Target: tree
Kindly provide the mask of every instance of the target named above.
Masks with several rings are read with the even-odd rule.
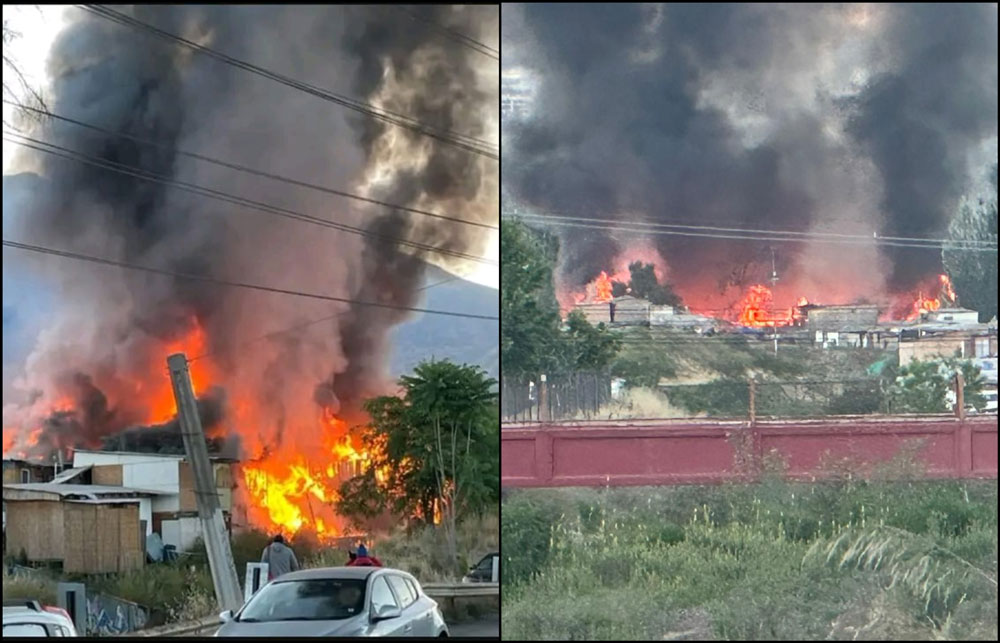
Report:
[[[478,367],[454,364],[446,360],[422,362],[411,375],[400,378],[403,396],[381,396],[367,401],[364,408],[371,418],[362,438],[367,451],[374,454],[371,465],[365,472],[341,485],[338,511],[356,520],[374,517],[387,510],[433,525],[437,511],[445,528],[451,556],[458,568],[456,527],[460,517],[481,512],[499,503],[499,430],[496,382]]]
[[[531,229],[519,221],[510,221],[501,226],[501,333],[500,338],[501,368],[505,374],[534,374],[556,370],[561,360],[560,317],[554,295],[552,275],[559,244],[554,237]]]
[[[37,110],[47,111],[47,105],[41,93],[29,83],[17,61],[9,52],[11,43],[22,37],[20,33],[12,27],[9,21],[5,18],[3,22],[3,94],[4,100],[13,104],[16,108],[15,115],[23,121],[40,121]],[[4,126],[17,130],[21,129],[4,118],[3,122]]]
[[[589,323],[583,313],[579,311],[573,311],[567,318],[567,334],[566,341],[568,354],[567,358],[577,369],[597,371],[606,369],[619,352],[621,344],[619,339],[601,322],[596,326]]]
[[[941,251],[944,267],[952,282],[961,306],[979,311],[979,321],[984,322],[997,315],[997,286],[998,255],[995,249],[998,236],[997,184],[997,166],[993,165],[991,179],[993,191],[991,198],[983,198],[976,201],[963,197],[956,215],[949,226],[948,240]],[[993,243],[993,251],[976,251],[956,245],[962,243],[971,244]]]
[[[952,389],[954,374],[960,371],[963,375],[965,404],[971,405],[978,410],[985,407],[985,399],[981,392],[986,381],[981,374],[980,369],[969,361],[951,358],[934,361],[915,360],[905,367],[900,368],[899,373],[889,392],[892,412],[925,413],[941,413],[948,412],[952,403],[949,399],[949,393]]]
[[[612,295],[617,298],[628,294],[638,298],[645,299],[656,305],[680,306],[682,302],[681,298],[674,292],[671,285],[667,282],[660,284],[655,273],[655,266],[651,264],[646,264],[640,261],[636,261],[629,264],[630,280],[627,284],[616,281],[612,283]]]
[[[501,288],[501,368],[506,375],[534,375],[575,369],[594,370],[606,368],[618,352],[619,344],[608,328],[602,325],[594,327],[578,312],[569,314],[564,332],[554,292],[553,275],[558,255],[558,241],[548,233],[533,229],[516,220],[501,226],[501,266],[503,277]]]

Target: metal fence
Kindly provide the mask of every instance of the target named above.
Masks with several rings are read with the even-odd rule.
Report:
[[[533,376],[503,376],[501,383],[501,413],[503,422],[524,422],[575,419],[592,419],[598,416],[602,408],[612,401],[612,376],[607,373],[585,372]]]

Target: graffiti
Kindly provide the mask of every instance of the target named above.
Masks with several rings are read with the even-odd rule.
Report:
[[[86,598],[87,608],[87,635],[106,636],[119,635],[142,629],[148,621],[148,611],[140,605],[114,597],[102,594],[88,594]]]

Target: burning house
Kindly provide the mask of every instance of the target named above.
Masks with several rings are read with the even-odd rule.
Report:
[[[824,347],[835,346],[845,346],[860,347],[879,346],[882,333],[878,328],[879,308],[875,305],[833,305],[825,306],[808,304],[799,308],[802,320],[801,324],[813,335],[815,345]]]
[[[426,22],[375,7],[138,5],[113,9],[164,31],[324,87],[338,87],[361,102],[414,119],[447,136],[434,137],[390,119],[370,118],[310,94],[247,73],[89,12],[72,11],[48,54],[47,105],[57,115],[98,127],[92,130],[57,118],[28,123],[30,136],[80,155],[85,162],[35,148],[22,148],[4,179],[4,222],[20,241],[149,270],[117,268],[5,247],[5,279],[25,279],[57,303],[38,323],[29,356],[5,372],[4,457],[47,459],[52,451],[78,449],[76,465],[111,476],[124,487],[146,488],[136,475],[160,480],[172,490],[145,519],[181,547],[191,539],[183,459],[143,456],[156,464],[142,465],[130,455],[95,454],[109,436],[134,431],[127,444],[155,442],[146,432],[176,433],[175,404],[164,362],[170,353],[186,353],[203,428],[209,440],[221,440],[242,464],[221,484],[255,527],[336,537],[348,528],[334,508],[344,475],[366,469],[373,459],[354,428],[365,423],[364,400],[395,391],[388,370],[391,331],[419,305],[426,266],[432,263],[459,275],[490,269],[498,207],[498,162],[487,149],[499,143],[499,78],[495,62],[432,29],[439,24],[488,41],[496,40],[499,16],[496,6],[421,6]],[[254,176],[196,158],[195,154],[251,166],[253,170],[297,182]],[[460,222],[431,216],[427,213],[462,213]],[[299,35],[278,48],[270,45],[289,32]],[[332,197],[326,185],[359,199]],[[210,199],[207,190],[239,198]]]

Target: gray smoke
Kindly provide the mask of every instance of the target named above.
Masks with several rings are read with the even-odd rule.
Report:
[[[504,124],[504,188],[530,209],[602,218],[785,230],[839,232],[941,238],[959,197],[996,155],[997,71],[997,13],[995,5],[796,5],[768,4],[576,5],[528,4],[505,7],[503,28],[504,70],[525,69],[539,78],[530,119]],[[834,290],[833,278],[857,283],[858,290],[881,291],[913,286],[929,273],[940,272],[940,253],[902,249],[846,248],[853,261],[844,262],[845,246],[775,243],[782,268],[795,269],[799,281]],[[721,277],[749,262],[771,263],[766,243],[659,236],[655,239],[677,282],[700,281],[708,270]],[[568,257],[564,275],[575,285],[607,268],[629,236],[570,228],[563,236]]]
[[[406,130],[375,123],[357,113],[73,8],[72,21],[49,52],[50,108],[55,113],[162,144],[157,149],[50,119],[30,135],[92,156],[387,235],[480,255],[486,243],[480,229],[371,207],[199,162],[175,153],[178,147],[313,183],[338,187],[400,204],[495,223],[498,163]],[[23,397],[4,405],[5,425],[30,429],[56,398],[70,395],[65,374],[80,374],[104,399],[106,416],[79,435],[81,443],[133,425],[148,411],[142,388],[164,384],[164,346],[187,342],[185,350],[212,353],[212,382],[226,388],[228,401],[251,399],[262,412],[241,420],[240,432],[256,434],[272,448],[318,415],[318,405],[355,417],[363,396],[387,391],[385,335],[407,316],[404,312],[294,298],[39,257],[4,248],[4,261],[39,273],[58,293],[57,314],[47,321],[16,383]],[[5,237],[144,265],[400,306],[415,306],[426,261],[449,267],[458,260],[223,203],[73,161],[28,151],[19,159],[26,172],[4,178]],[[118,9],[155,26],[280,73],[411,116],[434,127],[495,141],[499,83],[496,64],[391,7],[138,6]],[[420,7],[423,16],[483,41],[496,41],[497,7]],[[265,342],[246,343],[269,332],[337,314],[331,321]],[[192,349],[191,338],[199,327],[204,339]]]

